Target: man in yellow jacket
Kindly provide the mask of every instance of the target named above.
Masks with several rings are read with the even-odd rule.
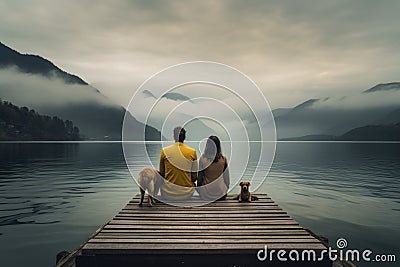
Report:
[[[186,130],[181,127],[176,127],[174,130],[174,137],[175,143],[167,147],[162,148],[160,155],[160,161],[159,168],[161,176],[166,179],[161,187],[161,197],[170,200],[185,200],[191,197],[194,192],[194,183],[197,179],[197,158],[196,151],[183,143],[186,137]]]

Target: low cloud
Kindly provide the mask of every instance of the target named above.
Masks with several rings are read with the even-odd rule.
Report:
[[[364,93],[354,94],[348,96],[336,97],[332,97],[321,99],[313,104],[312,108],[318,109],[322,109],[333,110],[337,109],[346,110],[362,110],[397,107],[400,107],[400,90],[393,90],[389,91],[380,91],[368,93]]]
[[[33,74],[21,73],[15,68],[4,68],[0,70],[0,96],[3,100],[7,100],[19,106],[26,106],[34,109],[38,111],[51,108],[60,108],[76,104],[94,103],[104,105],[112,105],[109,99],[108,99],[96,91],[96,89],[90,86],[74,84],[66,84],[62,79],[55,77],[49,77]]]

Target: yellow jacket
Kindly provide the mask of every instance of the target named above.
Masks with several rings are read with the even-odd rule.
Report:
[[[197,158],[196,151],[192,148],[180,142],[175,143],[162,149],[160,155],[160,162],[159,166],[160,174],[165,178],[165,182],[161,187],[161,197],[172,200],[184,200],[190,198],[194,192],[194,184],[192,180],[192,175],[196,174],[197,168]]]

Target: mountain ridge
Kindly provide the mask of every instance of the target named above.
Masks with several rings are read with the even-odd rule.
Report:
[[[58,67],[53,63],[49,60],[38,55],[30,54],[23,54],[5,45],[4,43],[0,42],[0,67],[4,68],[14,66],[16,66],[21,72],[35,74],[39,74],[48,77],[55,75],[60,78],[61,78],[67,83],[85,85],[89,85],[88,83],[78,76],[67,72]]]
[[[400,122],[396,124],[386,125],[369,125],[353,129],[341,136],[337,138],[338,140],[353,141],[400,141]]]
[[[82,86],[82,90],[94,100],[86,99],[82,102],[81,98],[74,102],[56,106],[49,103],[36,104],[36,106],[23,104],[44,114],[48,114],[73,121],[80,129],[82,134],[86,139],[97,140],[121,140],[122,136],[122,125],[126,114],[126,120],[132,130],[128,136],[133,140],[161,140],[161,135],[159,131],[151,126],[145,125],[137,120],[123,107],[112,102],[98,90],[90,85],[78,76],[66,72],[62,70],[50,61],[37,55],[23,54],[1,43],[0,46],[0,70],[16,67],[16,75],[27,73],[44,77],[49,78],[48,83],[45,78],[45,83],[50,86],[58,86],[58,84],[51,83],[53,77],[61,80],[65,86],[64,90],[68,90],[70,85],[74,85]],[[20,88],[23,92],[32,89],[29,82]],[[12,100],[5,95],[0,96],[5,100]],[[100,99],[101,103],[97,103],[94,99]],[[4,86],[8,86],[6,82]],[[2,85],[0,83],[0,90]]]
[[[337,98],[309,99],[290,109],[276,109],[272,111],[274,115],[278,137],[279,139],[296,138],[307,136],[340,136],[355,128],[370,125],[382,125],[400,122],[400,98],[397,104],[394,100],[399,96],[396,90],[400,83],[396,82],[386,84],[382,83],[374,86],[357,94],[345,97]],[[365,103],[364,106],[356,106],[359,99]],[[390,90],[394,91],[389,95],[385,93]],[[372,95],[364,92],[374,92]]]
[[[366,90],[362,92],[364,93],[371,93],[381,91],[398,90],[400,90],[400,82],[391,82],[389,83],[381,83],[374,86]]]
[[[340,136],[328,135],[309,135],[297,137],[278,139],[281,141],[400,141],[400,122],[396,124],[382,125],[368,125],[360,127],[355,128],[347,132]]]

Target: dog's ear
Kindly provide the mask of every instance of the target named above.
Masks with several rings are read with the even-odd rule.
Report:
[[[242,186],[244,182],[240,182],[240,184],[238,185]]]
[[[248,182],[248,186],[252,185],[250,184],[252,183]]]

